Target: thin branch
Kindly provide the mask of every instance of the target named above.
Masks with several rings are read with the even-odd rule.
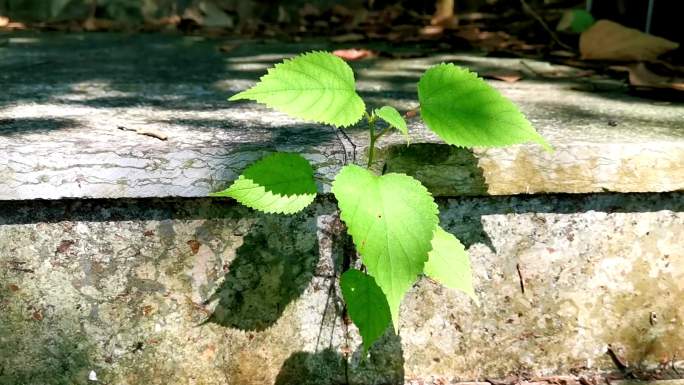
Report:
[[[516,264],[516,269],[518,274],[520,287],[522,294],[525,294],[525,287],[524,278],[521,271],[520,264]]]
[[[564,48],[570,51],[575,51],[575,49],[561,41],[553,30],[551,30],[547,24],[529,5],[525,0],[520,0],[521,3],[525,12],[529,13],[532,17],[536,19],[549,34],[554,41],[559,45]]]

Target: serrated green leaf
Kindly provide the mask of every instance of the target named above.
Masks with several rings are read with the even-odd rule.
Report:
[[[213,196],[224,196],[231,197],[248,207],[267,213],[279,213],[290,214],[300,211],[309,205],[316,197],[316,187],[313,175],[313,170],[309,162],[298,154],[288,153],[275,153],[261,159],[248,167],[230,187],[223,191],[211,194]]]
[[[421,78],[418,85],[421,117],[429,128],[449,144],[467,147],[498,147],[532,141],[540,144],[547,150],[552,150],[550,145],[534,129],[530,123],[515,105],[474,73],[451,64],[439,64],[428,69]]]
[[[424,273],[429,277],[449,288],[460,290],[469,296],[477,303],[478,302],[473,288],[471,267],[469,257],[464,247],[458,239],[438,226],[435,231],[432,241],[432,249],[428,255],[428,260],[425,264],[424,269]]]
[[[382,336],[390,324],[391,318],[390,310],[385,295],[372,277],[358,270],[352,269],[342,274],[340,281],[340,285],[345,302],[347,306],[348,313],[354,323],[358,328],[363,340],[364,353],[368,351],[372,344]]]
[[[379,109],[374,110],[374,114],[386,122],[392,127],[400,131],[405,137],[408,143],[409,141],[408,130],[406,122],[399,112],[393,107],[389,106],[384,106]]]
[[[394,327],[398,330],[398,318],[400,302],[422,271],[430,249],[433,232],[438,223],[437,206],[427,189],[418,181],[407,175],[394,173],[378,176],[356,165],[346,165],[337,176],[332,185],[332,190],[337,200],[341,212],[340,217],[345,223],[365,266],[387,297]]]
[[[301,119],[344,127],[352,125],[361,119],[365,110],[365,104],[356,92],[354,76],[352,70],[344,60],[327,52],[309,52],[285,61],[268,70],[256,85],[231,97],[230,101],[245,99],[253,100],[290,115]]]

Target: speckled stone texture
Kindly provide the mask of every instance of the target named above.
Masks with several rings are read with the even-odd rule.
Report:
[[[361,362],[358,331],[344,320],[339,290],[334,282],[347,246],[332,202],[322,198],[303,213],[290,217],[261,215],[225,200],[126,200],[3,202],[0,210],[0,384],[85,384],[92,370],[105,384],[398,384],[410,379],[434,384],[502,377],[511,374],[543,375],[610,372],[615,369],[606,352],[609,345],[632,367],[672,376],[684,353],[684,197],[681,193],[655,194],[465,198],[440,200],[442,226],[460,237],[471,255],[479,307],[460,294],[423,279],[410,292],[402,307],[399,337],[390,332],[372,350],[368,360]]]

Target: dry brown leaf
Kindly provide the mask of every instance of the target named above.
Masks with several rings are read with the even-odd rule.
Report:
[[[303,18],[309,17],[316,18],[320,17],[321,13],[321,10],[316,6],[310,3],[305,3],[299,10],[299,16]]]
[[[26,25],[20,22],[13,22],[9,19],[0,17],[0,29],[11,30],[22,30],[26,29]]]
[[[346,33],[348,34],[344,34],[331,37],[330,39],[332,42],[339,43],[353,42],[360,41],[365,39],[365,36],[361,34],[357,33]]]
[[[331,53],[336,56],[348,61],[353,61],[365,59],[370,58],[377,56],[375,52],[365,49],[339,49],[341,50],[336,50]]]
[[[425,36],[431,37],[440,36],[442,35],[444,31],[444,27],[443,26],[435,25],[429,25],[431,26],[426,26],[420,29],[420,35]]]
[[[486,72],[482,74],[483,78],[499,80],[510,83],[518,82],[524,76],[520,72],[516,71],[489,71],[491,72]]]
[[[224,43],[219,46],[218,48],[220,52],[227,53],[232,51],[238,47],[240,45],[236,43],[231,43],[227,42],[229,43]]]
[[[627,67],[629,74],[629,81],[630,85],[637,87],[659,88],[679,90],[680,91],[684,91],[684,79],[668,77],[657,74],[653,72],[643,63],[636,63],[638,64],[633,64]]]
[[[147,31],[157,31],[166,28],[175,28],[181,22],[181,18],[177,14],[172,16],[156,19],[146,19],[144,22],[143,29]]]
[[[118,26],[115,21],[105,19],[93,18],[89,18],[84,21],[82,26],[84,30],[89,31],[108,31],[114,29]]]
[[[628,28],[608,20],[599,20],[590,28],[580,35],[580,52],[583,59],[594,60],[639,61],[653,61],[661,54],[678,48],[679,44],[666,39],[647,34],[635,29]]]
[[[435,6],[436,10],[431,19],[431,25],[436,26],[450,26],[458,22],[454,15],[454,0],[436,0]]]

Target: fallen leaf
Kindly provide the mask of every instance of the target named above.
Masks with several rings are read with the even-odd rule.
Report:
[[[321,13],[321,10],[317,7],[311,4],[311,3],[307,3],[299,9],[299,16],[303,18],[309,17],[314,18],[320,17]]]
[[[118,26],[114,21],[105,19],[94,18],[90,17],[84,21],[82,26],[84,30],[89,31],[108,31],[114,29]]]
[[[360,41],[365,39],[365,36],[361,34],[357,33],[346,33],[348,34],[339,35],[331,37],[330,40],[333,42],[340,43],[351,42]]]
[[[15,284],[9,284],[8,286],[10,290],[10,291],[15,292],[19,291],[19,286],[18,286]]]
[[[458,18],[454,14],[454,0],[437,0],[436,4],[436,8],[435,12],[432,17],[430,23],[433,26],[439,26],[451,28],[458,26]]]
[[[492,79],[504,81],[509,83],[513,83],[519,81],[523,76],[521,72],[515,71],[493,71],[489,72],[484,72],[481,77],[488,79]]]
[[[365,59],[370,58],[377,56],[375,52],[365,49],[339,49],[341,50],[336,50],[331,53],[336,56],[348,61],[353,61]]]
[[[142,309],[142,313],[144,316],[148,316],[152,314],[154,311],[154,307],[151,305],[144,305]]]
[[[158,31],[164,29],[169,29],[176,28],[180,24],[181,20],[180,16],[176,15],[172,15],[172,16],[155,19],[145,19],[142,30],[145,31]]]
[[[188,241],[187,242],[188,246],[190,246],[191,251],[193,255],[197,254],[201,245],[197,240],[190,240]]]
[[[410,119],[416,116],[417,116],[419,110],[418,109],[414,109],[412,110],[408,110],[410,111],[405,112],[404,116],[406,119]]]
[[[218,47],[219,51],[224,52],[222,53],[227,53],[232,51],[240,45],[236,43],[223,43]]]
[[[281,5],[279,6],[278,7],[278,11],[277,22],[282,24],[289,23],[291,22],[291,18],[289,12]]]
[[[234,28],[234,22],[233,18],[217,5],[208,1],[201,1],[198,6],[201,11],[203,16],[199,22],[199,24],[205,27],[228,28]]]
[[[342,5],[338,4],[334,4],[330,10],[332,14],[343,17],[353,17],[355,12],[346,7]]]
[[[577,55],[573,52],[565,50],[554,50],[549,52],[549,54],[553,56],[567,58],[572,58],[576,56]]]
[[[37,321],[42,321],[44,318],[43,314],[41,309],[37,309],[39,310],[35,310],[32,315],[32,318]]]
[[[58,246],[56,250],[57,253],[66,253],[75,243],[75,241],[71,240],[62,240]]]
[[[682,91],[684,91],[684,78],[676,78],[659,75],[653,72],[643,63],[629,65],[627,68],[629,75],[629,82],[631,86],[638,87],[672,89]]]
[[[420,34],[424,36],[429,36],[431,37],[436,36],[440,36],[444,32],[444,28],[443,26],[435,25],[429,25],[431,26],[427,26],[423,27],[420,31]]]
[[[0,17],[0,29],[13,30],[21,30],[26,29],[26,25],[20,22],[13,22],[8,19],[8,18],[4,17]]]
[[[653,61],[661,54],[678,48],[679,44],[666,39],[647,34],[635,29],[628,28],[608,20],[599,20],[590,28],[580,35],[580,52],[583,59],[594,60],[637,61]]]

